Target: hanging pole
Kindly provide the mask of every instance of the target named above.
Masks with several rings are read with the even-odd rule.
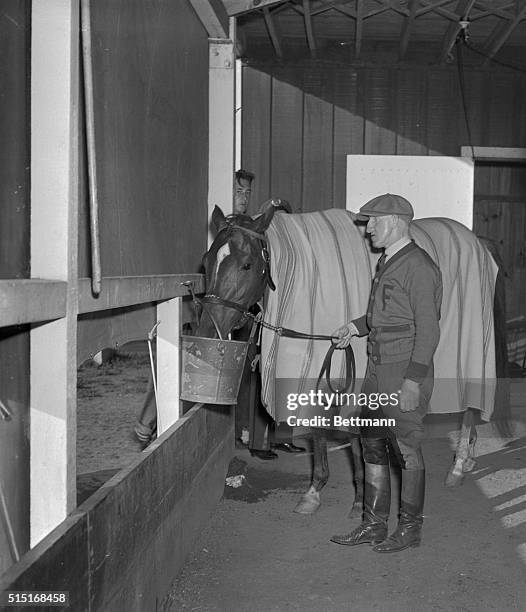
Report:
[[[95,296],[99,296],[101,289],[100,231],[99,226],[99,212],[97,186],[95,136],[94,111],[94,97],[91,42],[90,0],[81,0],[81,30],[84,85],[84,95],[86,122],[86,133],[89,191],[89,207],[91,247],[92,291]]]

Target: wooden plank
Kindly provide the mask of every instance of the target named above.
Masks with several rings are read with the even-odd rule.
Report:
[[[298,77],[299,70],[290,67],[284,73],[280,73],[273,79],[272,96],[271,153],[271,195],[288,200],[295,211],[301,207],[302,182],[303,95]],[[296,76],[296,83],[290,77]]]
[[[307,41],[311,57],[316,59],[316,44],[314,35],[313,28],[312,18],[310,10],[310,0],[303,0],[303,14],[304,18]]]
[[[325,96],[316,96],[307,93],[304,98],[304,138],[303,161],[303,181],[302,212],[329,209],[332,204],[332,175],[333,161],[332,157],[333,145],[333,106],[325,100]],[[323,86],[321,81],[324,77],[321,72],[317,74],[320,81],[320,90]]]
[[[15,280],[0,280],[0,327],[53,320],[66,316],[66,282],[40,279],[17,279]]]
[[[334,80],[333,174],[333,207],[345,209],[346,203],[346,180],[347,154],[364,154],[363,83],[363,72],[345,67],[335,66],[333,74]]]
[[[31,278],[51,278],[68,282],[65,318],[31,328],[30,382],[31,386],[30,430],[31,458],[31,544],[34,545],[59,524],[76,505],[76,404],[77,300],[75,292],[78,272],[78,174],[79,48],[79,4],[56,0],[34,0],[31,5],[32,44],[31,51]]]
[[[281,45],[281,37],[279,33],[278,29],[274,22],[271,14],[268,8],[263,9],[265,23],[267,28],[270,39],[276,55],[280,60],[283,56]]]
[[[270,190],[270,151],[272,78],[266,73],[246,65],[243,69],[242,89],[243,93],[242,161],[242,168],[255,174],[255,179],[253,183],[251,203],[249,209],[250,214],[256,213],[260,203],[271,197]]]
[[[426,90],[425,69],[415,70],[406,70],[400,69],[396,71],[396,86],[395,90],[397,115],[396,140],[396,155],[424,155],[428,152],[425,144]]]
[[[409,7],[409,14],[406,18],[402,29],[400,43],[399,58],[402,60],[405,56],[409,42],[410,37],[416,17],[416,12],[418,5],[418,0],[409,0],[408,9]]]
[[[513,160],[517,161],[522,160],[526,160],[526,148],[494,147],[490,147],[474,146],[475,160],[480,161],[496,161]],[[472,157],[472,152],[471,147],[467,146],[461,146],[461,156]]]
[[[359,58],[361,51],[363,36],[364,7],[364,3],[363,0],[356,0],[356,9],[355,32],[355,58]]]
[[[210,38],[229,38],[229,17],[221,0],[189,0],[191,4],[206,30]]]
[[[79,279],[79,314],[99,311],[171,299],[175,297],[183,297],[190,294],[188,289],[184,282],[194,282],[194,292],[201,294],[204,290],[204,277],[200,274],[179,274],[175,275],[142,276],[130,277],[104,277],[102,283],[102,291],[96,299],[91,292],[90,279]]]
[[[235,146],[234,134],[235,130],[234,116],[235,96],[235,65],[233,43],[229,41],[211,40],[209,46],[209,108],[208,161],[208,218],[209,220],[216,204],[220,205],[225,214],[232,213]],[[208,239],[208,247],[213,242],[213,236],[209,226]]]
[[[496,54],[522,20],[526,18],[526,6],[520,6],[523,2],[523,0],[516,0],[515,5],[515,16],[507,25],[500,29],[495,34],[495,38],[491,43],[487,51],[488,57],[486,64]]]
[[[427,72],[427,90],[426,107],[427,111],[426,124],[426,142],[429,155],[442,155],[453,156],[458,155],[458,143],[456,129],[459,112],[458,79],[455,72],[443,70],[435,70]]]
[[[396,154],[396,138],[394,120],[394,108],[392,102],[392,78],[391,71],[382,69],[372,69],[365,73],[365,94],[367,102],[365,110],[366,115],[365,134],[365,154]]]
[[[250,11],[285,3],[289,0],[223,0],[223,3],[229,16],[236,16]]]

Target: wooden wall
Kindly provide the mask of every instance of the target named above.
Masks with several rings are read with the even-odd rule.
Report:
[[[29,236],[30,214],[30,169],[29,125],[30,105],[28,92],[30,39],[30,0],[3,0],[0,15],[0,279],[28,278],[30,271],[30,247]],[[9,519],[20,555],[29,547],[29,335],[28,326],[0,327],[0,399],[13,415],[10,421],[0,420],[0,493],[5,495]],[[6,518],[0,508],[0,575],[13,561],[13,552],[8,540]]]
[[[379,64],[357,67],[334,61],[304,59],[280,64],[256,60],[243,67],[242,138],[242,167],[256,174],[252,206],[272,196],[282,197],[290,201],[295,212],[345,207],[346,154],[430,155],[460,156],[461,146],[469,144],[456,65],[436,66],[392,64],[386,67]],[[518,168],[500,164],[475,168],[475,231],[496,240],[501,249],[508,276],[508,318],[526,313],[526,273],[524,236],[526,232],[526,183],[523,166]],[[526,73],[503,68],[467,66],[465,70],[465,92],[473,145],[491,147],[526,147]]]
[[[76,611],[145,612],[168,609],[170,588],[200,532],[222,495],[234,437],[231,408],[226,406],[197,405],[153,443],[129,466],[121,471],[80,506],[62,523],[0,578],[0,592],[8,590],[67,590],[70,596],[70,609]],[[13,610],[0,604],[0,611]]]
[[[281,65],[269,63],[244,65],[243,72],[242,138],[242,166],[256,174],[253,204],[272,196],[280,196],[290,200],[294,209],[305,211],[345,206],[345,155],[351,154],[428,155],[460,155],[460,147],[468,142],[455,66],[381,66],[353,67],[327,61],[304,60]],[[468,68],[466,72],[466,88],[473,145],[515,147],[526,146],[526,74],[507,70]]]
[[[123,276],[189,273],[199,271],[201,258],[207,247],[208,201],[208,35],[188,1],[174,2],[170,0],[95,0],[92,4],[92,35],[95,109],[95,122],[102,272],[102,276]],[[78,343],[79,355],[82,359],[104,348],[136,339],[145,339],[154,322],[155,308],[140,307],[80,317]],[[79,244],[79,276],[90,276],[90,248],[85,157],[81,180],[83,197],[81,202]]]

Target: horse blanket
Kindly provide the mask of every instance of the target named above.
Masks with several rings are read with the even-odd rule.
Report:
[[[354,223],[352,214],[339,209],[292,215],[278,214],[266,231],[271,253],[271,271],[277,290],[266,295],[264,320],[270,324],[313,334],[329,334],[339,326],[365,313],[373,274],[379,254],[372,252],[360,228]],[[411,225],[411,236],[436,262],[442,272],[443,294],[440,341],[434,358],[435,385],[429,408],[430,413],[461,413],[468,407],[479,409],[483,420],[489,420],[493,410],[496,384],[493,303],[497,267],[489,252],[470,230],[458,222],[449,219],[431,218],[416,220]],[[262,373],[262,401],[273,418],[284,422],[291,413],[290,394],[308,393],[316,388],[317,378],[330,341],[293,339],[282,336],[265,327],[262,333],[261,369]],[[367,360],[365,339],[354,338],[352,344],[356,358],[357,393],[363,379]],[[331,377],[338,382],[344,377],[343,351],[335,351]],[[360,413],[360,407],[346,405],[346,416]]]

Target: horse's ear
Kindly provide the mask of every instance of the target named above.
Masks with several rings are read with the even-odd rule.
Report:
[[[217,233],[226,223],[225,215],[221,209],[216,204],[211,217],[211,226],[213,230]]]
[[[277,209],[273,206],[271,206],[262,213],[257,219],[255,223],[254,230],[260,233],[264,233],[267,228],[272,220],[273,217]]]

